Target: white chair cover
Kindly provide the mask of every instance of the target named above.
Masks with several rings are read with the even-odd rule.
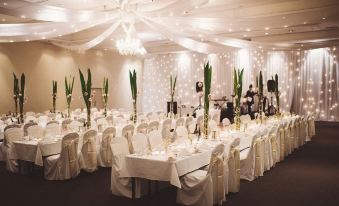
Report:
[[[222,125],[223,123],[224,128],[230,125],[231,125],[231,123],[229,119],[228,118],[224,118],[222,121]]]
[[[120,174],[122,170],[126,170],[125,165],[125,156],[131,153],[129,151],[129,146],[127,141],[126,138],[122,137],[117,137],[112,139],[111,147],[113,155],[112,165],[111,178],[111,188],[112,194],[119,196],[123,196],[125,197],[132,198],[132,187],[131,178],[122,178],[121,179]],[[137,180],[136,183],[136,198],[140,198],[140,183],[139,185]]]
[[[44,136],[45,129],[37,125],[33,125],[33,126],[28,127],[27,132],[28,136],[36,138],[43,138]]]
[[[52,124],[47,124],[45,131],[45,137],[55,137],[59,135],[61,135],[61,126],[59,124],[55,123],[50,123]]]
[[[81,153],[79,154],[80,168],[83,169],[88,172],[92,172],[96,170],[97,170],[97,147],[96,145],[97,131],[91,129],[91,130],[86,131],[83,135],[83,145],[79,148],[81,148]]]
[[[148,124],[148,129],[147,129],[150,134],[151,131],[158,130],[159,129],[159,125],[160,125],[158,121],[153,121]]]
[[[145,134],[141,133],[136,133],[138,134],[133,135],[131,140],[132,142],[133,149],[133,153],[140,154],[147,154],[149,151],[149,146],[147,138]]]
[[[141,123],[138,125],[136,131],[137,129],[137,133],[140,133],[147,134],[148,130],[147,132],[148,126],[149,125],[145,122],[143,123]]]
[[[23,136],[23,132],[21,128],[13,127],[15,128],[10,128],[5,131],[4,137],[4,141],[2,145],[0,146],[4,147],[2,149],[6,163],[6,169],[14,173],[18,173],[19,172],[17,159],[16,155],[15,146],[13,142],[16,141],[21,140]]]
[[[105,129],[102,135],[102,138],[98,155],[98,165],[102,167],[111,167],[112,165],[112,151],[110,146],[111,144],[112,139],[116,136],[116,128],[112,127],[109,127]]]
[[[240,153],[238,147],[240,143],[240,138],[234,138],[234,139],[230,145],[230,147],[228,157],[228,161],[226,165],[228,170],[228,177],[225,172],[225,175],[228,181],[225,181],[225,187],[226,193],[231,192],[239,192],[240,188]],[[226,171],[226,167],[225,170]]]
[[[261,160],[259,147],[261,146],[262,139],[260,138],[260,134],[255,134],[252,138],[251,144],[250,148],[240,152],[240,178],[245,180],[252,181],[257,177],[259,172],[255,171],[260,169],[261,165]]]
[[[184,126],[185,122],[185,119],[181,117],[177,119],[176,122],[176,127],[180,126]]]
[[[122,132],[122,136],[126,138],[127,139],[130,151],[131,154],[133,151],[133,149],[131,141],[132,135],[133,137],[135,127],[131,124],[132,125],[127,125],[123,127]]]
[[[78,155],[77,151],[79,136],[77,133],[69,133],[64,136],[62,140],[62,148],[60,154],[47,157],[44,161],[44,173],[45,179],[50,180],[64,180],[74,178],[78,175],[80,171],[78,163]]]
[[[208,171],[204,170],[197,170],[193,172],[187,174],[181,177],[181,184],[182,188],[177,189],[177,203],[185,205],[206,206],[211,206],[215,203],[222,204],[222,202],[226,200],[225,198],[224,177],[224,145],[219,143],[212,152],[211,159]]]
[[[24,136],[27,136],[28,134],[28,128],[34,125],[37,125],[37,123],[33,122],[29,122],[25,124],[24,124],[23,128],[24,132]]]
[[[158,151],[164,150],[164,145],[163,140],[161,134],[162,133],[158,130],[154,130],[149,133],[148,138],[150,145],[150,149],[153,151],[159,150]]]

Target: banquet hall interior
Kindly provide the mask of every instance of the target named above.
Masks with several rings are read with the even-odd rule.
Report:
[[[339,70],[338,66],[339,34],[339,0],[0,0],[0,205],[68,206],[73,205],[92,206],[121,205],[162,206],[179,205],[209,206],[213,205],[240,206],[254,205],[269,206],[339,206]]]

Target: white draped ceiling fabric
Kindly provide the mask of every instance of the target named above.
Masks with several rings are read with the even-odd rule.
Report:
[[[195,82],[203,80],[203,66],[208,60],[213,67],[212,88],[212,97],[216,99],[226,95],[229,100],[232,93],[232,71],[234,67],[239,68],[244,68],[244,78],[243,95],[247,91],[249,84],[255,85],[255,78],[262,69],[265,82],[277,73],[279,76],[279,87],[281,94],[281,107],[283,111],[289,111],[305,115],[313,111],[319,120],[339,121],[339,110],[338,106],[339,98],[338,91],[339,93],[339,73],[336,47],[325,48],[301,51],[269,51],[262,49],[233,49],[221,54],[214,54],[206,55],[193,52],[189,52],[176,54],[158,54],[146,59],[144,64],[143,109],[145,112],[149,111],[166,110],[166,102],[169,98],[169,78],[170,74],[178,74],[176,98],[179,104],[189,107],[198,105],[198,97],[195,90]],[[275,98],[273,98],[273,104],[275,104]]]
[[[182,1],[178,0],[168,1],[166,4],[160,1],[156,2],[129,0],[112,1],[118,8],[107,11],[82,11],[38,4],[20,0],[12,0],[10,1],[0,0],[0,13],[16,17],[34,20],[39,22],[28,23],[8,24],[0,24],[0,42],[14,42],[40,40],[48,40],[58,46],[69,49],[83,51],[90,49],[98,45],[110,37],[119,26],[125,23],[143,23],[148,26],[151,31],[156,32],[183,47],[190,50],[206,54],[222,52],[226,49],[224,46],[242,48],[251,46],[274,47],[287,47],[291,45],[259,43],[225,37],[217,36],[210,33],[211,30],[219,30],[224,27],[224,19],[213,18],[181,17],[185,12],[194,10],[208,3],[208,0],[188,0]],[[87,42],[66,42],[59,38],[63,36],[76,33],[81,31],[93,29],[98,26],[104,26],[108,28],[96,37]]]

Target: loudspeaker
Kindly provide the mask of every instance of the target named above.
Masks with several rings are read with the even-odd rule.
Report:
[[[176,114],[177,114],[177,103],[175,100],[173,103],[173,113]],[[167,115],[170,111],[170,106],[171,102],[167,102]]]
[[[274,92],[275,90],[275,81],[273,80],[268,80],[267,83],[267,88],[268,92]]]
[[[203,91],[203,82],[199,82],[201,81],[197,82],[196,83],[196,92],[198,93]]]

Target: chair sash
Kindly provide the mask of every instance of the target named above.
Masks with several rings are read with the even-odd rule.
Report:
[[[285,132],[284,128],[280,128],[279,132],[280,138],[280,161],[283,161],[285,157]]]
[[[85,133],[84,136],[83,140],[84,140],[82,148],[82,152],[84,159],[86,167],[85,169],[91,171],[95,170],[97,166],[97,161],[96,142],[96,131],[92,131],[94,132],[88,131],[92,133]],[[90,136],[85,136],[88,135]]]
[[[66,159],[69,161],[67,161],[69,169],[69,173],[71,177],[76,177],[78,174],[77,156],[77,144],[76,144],[74,139],[72,139],[64,142],[64,146],[65,150],[67,153],[68,158]]]
[[[228,162],[229,174],[229,178],[228,180],[229,184],[228,189],[229,187],[229,192],[239,192],[240,188],[240,154],[239,150],[233,147],[232,147],[230,151],[230,154]]]
[[[112,163],[112,152],[110,144],[113,138],[113,134],[111,133],[112,134],[108,134],[102,137],[102,141],[101,145],[100,154],[103,162],[107,165],[111,165]]]
[[[218,155],[212,154],[211,159],[210,165],[208,173],[211,175],[213,183],[213,197],[214,203],[216,203],[222,205],[222,203],[225,199],[225,186],[224,167],[224,159],[222,155]]]
[[[263,146],[263,142],[262,138],[257,138],[253,146],[255,149],[255,166],[254,175],[255,177],[262,176],[263,176],[263,159],[262,154]]]
[[[269,138],[271,142],[272,158],[272,166],[274,166],[277,162],[277,146],[276,141],[277,143],[277,138],[276,134],[270,134],[270,137]]]

